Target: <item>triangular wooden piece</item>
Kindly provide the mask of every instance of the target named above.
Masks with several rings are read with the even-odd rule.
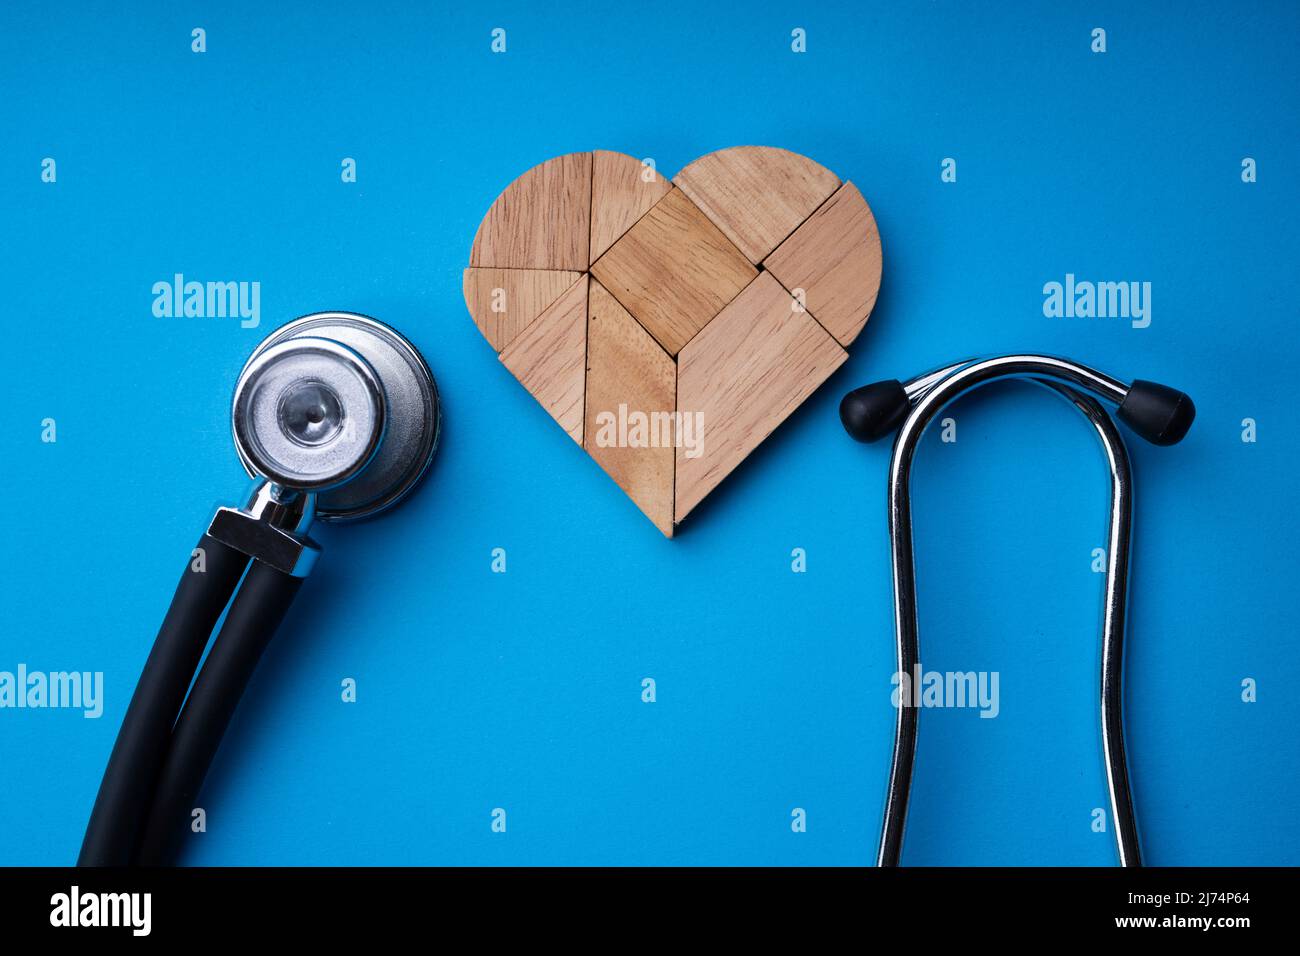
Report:
[[[502,362],[576,442],[582,445],[586,351],[588,277],[584,274],[532,323],[528,325],[499,356]]]
[[[664,535],[673,537],[674,446],[676,438],[676,364],[657,342],[600,283],[592,279],[588,297],[587,375],[584,447]]]
[[[693,456],[686,447],[676,449],[675,519],[679,522],[847,359],[847,354],[769,273],[763,272],[684,348],[678,358],[678,413],[698,416],[703,426],[703,451]]]

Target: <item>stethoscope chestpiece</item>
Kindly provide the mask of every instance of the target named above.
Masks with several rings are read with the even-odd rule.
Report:
[[[315,515],[323,520],[349,520],[373,515],[396,504],[413,488],[428,467],[436,448],[441,418],[439,396],[433,376],[419,352],[400,334],[374,319],[353,313],[325,312],[301,317],[275,331],[257,347],[239,376],[232,405],[232,429],[237,452],[247,472],[289,490],[316,494]]]
[[[429,368],[413,345],[390,327],[364,316],[337,311],[307,315],[276,330],[255,349],[239,376],[231,405],[235,448],[255,484],[239,507],[218,506],[207,530],[187,556],[187,565],[131,700],[99,790],[78,861],[83,866],[165,865],[188,830],[189,814],[230,719],[260,658],[322,550],[309,535],[314,518],[342,521],[380,513],[405,498],[427,470],[436,448],[442,416],[437,388]]]

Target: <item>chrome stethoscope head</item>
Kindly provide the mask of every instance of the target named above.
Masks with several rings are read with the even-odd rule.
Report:
[[[1141,857],[1128,773],[1122,718],[1122,671],[1131,540],[1132,478],[1128,453],[1120,431],[1100,401],[1117,405],[1116,416],[1144,439],[1156,445],[1173,445],[1185,437],[1195,417],[1194,403],[1188,395],[1160,384],[1136,380],[1131,385],[1073,361],[1046,355],[1016,354],[961,361],[903,382],[891,379],[849,391],[840,404],[840,418],[847,432],[858,441],[871,442],[897,431],[889,471],[888,504],[894,596],[895,645],[899,675],[911,675],[919,664],[919,635],[910,493],[913,456],[925,429],[947,404],[978,387],[1000,380],[1023,379],[1042,385],[1074,406],[1093,426],[1105,454],[1112,482],[1100,659],[1100,733],[1114,826],[1118,862],[1123,866],[1139,866]],[[918,711],[900,694],[891,765],[876,865],[891,866],[900,863],[918,733]]]
[[[396,504],[416,485],[434,457],[442,413],[435,381],[420,353],[398,332],[367,316],[342,312],[322,312],[299,318],[276,330],[255,349],[238,378],[232,404],[232,429],[237,453],[250,476],[266,480],[278,489],[315,496],[314,514],[322,520],[344,521],[374,515]]]

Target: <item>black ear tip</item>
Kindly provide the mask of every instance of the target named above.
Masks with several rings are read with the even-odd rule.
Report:
[[[865,385],[846,394],[840,404],[840,418],[848,434],[860,442],[872,442],[884,437],[897,429],[910,411],[911,403],[903,386],[898,380],[888,380]]]
[[[1195,418],[1195,407],[1191,398],[1184,393],[1157,383],[1137,380],[1132,385],[1125,399],[1118,408],[1118,416],[1137,434],[1151,443],[1161,446],[1175,445],[1186,436]]]

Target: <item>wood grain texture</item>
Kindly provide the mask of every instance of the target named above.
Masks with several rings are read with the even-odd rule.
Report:
[[[721,150],[694,160],[672,180],[723,232],[754,265],[760,263],[840,186],[840,181],[833,173],[804,156],[774,147],[745,146]]]
[[[674,437],[676,433],[670,424],[666,436],[662,425],[673,420],[676,407],[676,365],[670,356],[597,280],[590,283],[588,306],[587,374],[584,448],[666,537],[673,536]],[[618,421],[633,423],[624,432],[630,440],[618,443]],[[645,415],[652,427],[638,431],[633,414]]]
[[[808,313],[795,311],[793,299],[770,274],[762,273],[681,352],[678,361],[678,410],[684,414],[703,413],[703,454],[687,458],[685,447],[676,451],[675,519],[679,522],[846,360],[847,354]]]
[[[481,222],[471,250],[470,263],[472,267],[585,271],[589,266],[590,211],[592,164],[592,153],[575,153],[555,158],[530,169],[509,185],[495,201]]]
[[[875,305],[881,281],[882,251],[877,226],[869,206],[853,183],[846,182],[831,197],[767,258],[763,266],[789,291],[803,290],[806,309],[846,348],[860,333]]]
[[[498,353],[508,346],[520,332],[582,277],[582,273],[568,271],[471,268],[463,271],[463,293],[469,311],[480,331]]]
[[[500,360],[577,443],[583,443],[583,409],[585,382],[588,277],[584,275],[520,333],[500,355]]]
[[[755,277],[756,269],[680,190],[673,189],[648,212],[592,266],[591,272],[650,333],[673,356]]]
[[[632,156],[610,151],[598,150],[593,152],[590,257],[591,262],[595,262],[648,211],[672,189],[671,183],[656,171]]]

